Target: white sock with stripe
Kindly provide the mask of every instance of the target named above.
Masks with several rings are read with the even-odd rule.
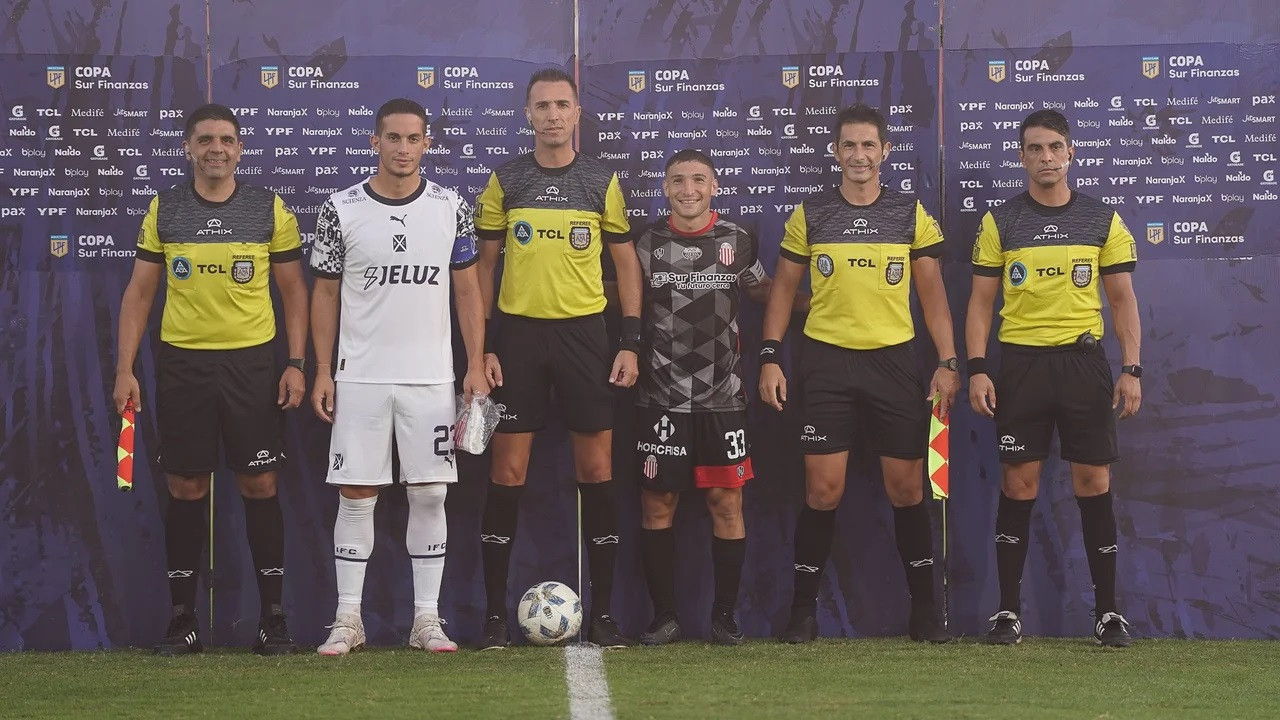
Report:
[[[334,551],[338,598],[337,613],[360,614],[363,589],[368,560],[374,547],[374,512],[377,500],[377,495],[366,499],[351,499],[341,495],[334,531]]]
[[[425,614],[438,615],[438,604],[445,560],[447,532],[447,524],[444,504],[447,493],[447,484],[442,482],[407,486],[409,511],[406,532],[406,547],[411,560],[414,591],[415,618]]]

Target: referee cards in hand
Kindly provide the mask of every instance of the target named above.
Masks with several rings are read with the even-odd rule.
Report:
[[[459,411],[456,422],[454,440],[456,449],[475,455],[483,454],[500,419],[501,409],[486,395],[474,393],[470,403],[464,403],[462,395],[458,397],[457,404]]]
[[[135,430],[135,412],[131,403],[127,403],[121,414],[122,418],[121,431],[119,437],[117,457],[117,488],[127,493],[133,489],[133,469]]]

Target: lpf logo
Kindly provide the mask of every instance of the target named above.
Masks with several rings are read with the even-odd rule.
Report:
[[[417,84],[424,89],[430,89],[435,83],[435,73],[434,66],[419,66],[417,69]]]
[[[644,71],[639,71],[633,70],[628,72],[628,88],[634,93],[642,92],[646,86],[646,76]]]
[[[1153,79],[1159,76],[1160,72],[1160,58],[1157,56],[1144,56],[1142,59],[1142,72],[1143,76],[1149,79]]]
[[[800,71],[798,66],[782,66],[782,84],[788,88],[794,88],[799,84],[800,78]]]
[[[50,235],[50,253],[55,257],[64,257],[67,253],[69,249],[68,235]]]
[[[1004,60],[992,60],[988,62],[988,77],[990,81],[997,83],[1002,82],[1007,77],[1006,70],[1006,64]]]
[[[260,81],[263,86],[269,89],[277,86],[279,79],[279,70],[278,66],[261,66],[260,71]]]
[[[46,66],[46,82],[48,86],[54,89],[59,89],[65,85],[65,66]]]
[[[1164,223],[1156,222],[1148,222],[1146,225],[1146,240],[1152,244],[1160,244],[1165,238],[1165,227]]]

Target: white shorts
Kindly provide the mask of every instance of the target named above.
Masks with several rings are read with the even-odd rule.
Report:
[[[336,390],[334,424],[332,430],[327,480],[328,484],[378,486],[392,483],[392,440],[394,432],[400,463],[400,482],[408,484],[457,481],[453,433],[456,420],[454,384],[410,385],[337,382]]]

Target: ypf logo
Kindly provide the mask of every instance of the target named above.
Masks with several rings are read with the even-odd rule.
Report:
[[[993,82],[998,83],[1004,81],[1007,75],[1006,68],[1006,64],[1004,60],[992,60],[988,62],[988,79]]]
[[[676,428],[674,424],[665,413],[653,427],[655,433],[660,442],[665,444],[675,434]]]
[[[1146,225],[1146,238],[1149,243],[1154,244],[1159,244],[1165,240],[1165,227],[1164,223],[1156,222],[1148,222]]]
[[[631,92],[638,93],[644,90],[646,85],[646,73],[642,70],[633,70],[628,72],[628,87]]]
[[[1144,56],[1142,59],[1142,72],[1143,76],[1149,79],[1153,79],[1158,77],[1160,73],[1160,58],[1157,56]]]
[[[430,89],[435,83],[435,73],[434,66],[419,66],[417,69],[417,84],[424,89]]]
[[[58,89],[64,86],[66,77],[65,66],[46,66],[46,82],[48,86],[54,89]]]
[[[799,66],[782,66],[782,84],[788,88],[794,88],[799,84],[800,78]]]
[[[263,86],[269,89],[277,87],[279,79],[279,70],[278,66],[264,66],[260,66],[260,81]]]

